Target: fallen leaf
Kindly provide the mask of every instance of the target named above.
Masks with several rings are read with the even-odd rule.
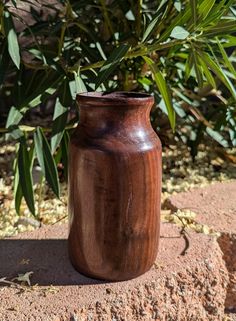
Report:
[[[30,261],[30,259],[25,259],[23,258],[20,262],[19,264],[22,265],[28,265]]]
[[[29,287],[30,285],[31,287],[30,276],[34,273],[31,271],[29,272],[24,273],[26,274],[18,274],[18,277],[17,277],[12,280],[18,280],[16,281],[27,283]]]

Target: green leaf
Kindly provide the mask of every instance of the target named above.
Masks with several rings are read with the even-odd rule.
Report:
[[[37,127],[37,129],[35,133],[34,134],[34,139],[36,151],[37,156],[39,164],[44,175],[49,185],[52,189],[56,196],[59,198],[60,188],[59,190],[59,185],[58,174],[55,162],[53,157],[47,140],[41,128]]]
[[[102,58],[105,60],[107,59],[105,54],[100,43],[98,42],[96,42],[96,46]]]
[[[180,26],[176,26],[172,31],[170,35],[170,37],[177,39],[183,40],[187,38],[189,36],[189,32],[182,27]]]
[[[204,19],[201,19],[199,22],[199,26],[204,27],[208,27],[211,23],[215,24],[219,21],[220,21],[222,16],[226,13],[229,8],[228,5],[229,7],[232,3],[232,1],[236,1],[234,0],[221,0],[221,1],[213,6],[211,10],[211,14],[206,17],[208,18]],[[231,4],[229,3],[231,2]],[[226,4],[227,2],[227,6]]]
[[[191,45],[192,49],[193,59],[194,69],[196,74],[197,80],[199,87],[202,87],[203,85],[203,78],[201,69],[199,65],[198,57],[196,51],[196,49],[192,46]]]
[[[14,171],[14,185],[13,187],[14,193],[15,209],[18,215],[20,214],[20,207],[23,196],[22,190],[21,187],[19,180],[19,171],[18,162],[18,158],[16,158],[13,165]],[[16,155],[18,155],[19,149],[20,148],[16,148]]]
[[[207,17],[215,3],[216,0],[206,0],[202,2],[199,6],[199,11],[198,9],[199,15],[199,20],[203,20]]]
[[[17,107],[12,106],[9,112],[6,124],[6,128],[8,128],[15,125],[19,124],[19,123],[23,117],[22,113],[20,112],[21,111],[16,108]]]
[[[228,89],[231,93],[234,98],[235,100],[236,98],[236,91],[234,86],[230,80],[218,64],[212,60],[208,53],[201,52],[201,57],[204,61],[206,64],[212,71],[222,82]]]
[[[157,14],[155,18],[150,22],[145,31],[143,35],[143,37],[141,41],[142,42],[144,42],[151,34],[153,30],[157,24],[158,20],[159,20],[160,14]]]
[[[14,63],[19,70],[20,68],[20,54],[18,41],[14,26],[12,18],[9,12],[8,11],[4,11],[4,20],[3,18],[4,24],[4,30],[7,37],[8,45],[8,51],[11,58]]]
[[[192,10],[192,14],[194,25],[194,27],[196,27],[197,21],[197,5],[198,1],[196,0],[190,0],[191,10]]]
[[[15,209],[18,215],[20,214],[20,208],[23,196],[23,194],[19,178],[19,172],[18,161],[16,158],[14,166],[15,171],[14,180],[14,195],[15,205]],[[29,151],[30,170],[31,174],[32,172],[34,160],[34,145],[32,145]]]
[[[192,52],[190,52],[187,58],[185,65],[185,80],[186,82],[189,78],[193,67],[193,56]]]
[[[87,92],[87,89],[83,81],[79,72],[78,73],[74,72],[74,75],[76,87],[76,93],[82,93]]]
[[[228,143],[220,133],[216,131],[209,127],[207,127],[206,130],[207,134],[211,137],[221,145],[226,148],[228,147]]]
[[[194,102],[192,101],[181,92],[180,93],[179,89],[176,88],[172,88],[173,92],[180,98],[185,102],[190,105],[194,105]]]
[[[18,108],[22,111],[23,108],[25,113],[29,108],[32,108],[38,106],[38,105],[46,100],[52,95],[55,93],[64,76],[55,72],[49,71],[51,72],[45,74],[45,76],[40,78],[40,82],[38,85],[32,84],[33,86],[29,89],[30,95],[28,95],[21,101],[17,107]]]
[[[157,86],[162,96],[166,106],[171,127],[174,132],[175,129],[175,112],[172,103],[171,95],[167,84],[162,74],[157,68],[153,60],[146,56],[144,56],[142,57],[149,66],[152,72]]]
[[[22,191],[22,193],[25,199],[27,205],[32,214],[35,216],[34,196],[33,191],[33,183],[32,179],[31,162],[29,152],[28,153],[26,142],[24,138],[22,138],[20,142],[20,145],[18,155],[18,162],[19,180]],[[20,195],[17,196],[20,197]]]
[[[70,91],[69,79],[66,78],[63,82],[59,88],[59,98],[57,98],[56,103],[54,108],[53,123],[51,142],[51,146],[52,154],[53,154],[60,143],[67,122],[68,110],[72,103],[71,90]]]
[[[9,138],[18,139],[24,134],[21,131],[18,127],[19,122],[20,122],[23,117],[23,115],[16,107],[12,106],[10,110],[8,115],[6,124],[6,128],[10,130],[12,132],[7,133],[5,136],[6,140],[11,139]]]
[[[66,77],[60,86],[58,92],[59,96],[59,100],[61,104],[65,107],[71,107],[72,103],[73,103],[73,99],[72,99],[70,87],[69,83],[69,79],[67,78]]]
[[[226,41],[224,44],[224,48],[235,47],[236,45],[236,37],[228,35],[227,37],[224,37]]]
[[[203,36],[206,37],[211,37],[218,36],[222,34],[224,35],[224,34],[228,35],[231,33],[235,33],[236,31],[236,25],[235,21],[229,20],[231,21],[225,20],[227,21],[221,20],[221,22],[215,26],[210,27],[208,28],[204,28],[203,32]]]
[[[219,48],[225,64],[225,65],[234,76],[236,80],[236,71],[233,65],[230,61],[228,56],[223,46],[220,42],[218,38],[217,39],[217,43]]]
[[[69,135],[67,131],[64,131],[64,133],[61,144],[62,158],[62,163],[64,167],[64,173],[66,180],[68,176],[68,151],[69,139]]]
[[[212,87],[216,89],[217,88],[214,77],[213,76],[204,61],[199,54],[198,59],[202,68],[204,74],[207,80]]]
[[[20,208],[23,196],[22,190],[21,186],[19,182],[19,172],[18,169],[15,173],[14,178],[14,193],[15,209],[17,214],[20,215]]]
[[[167,40],[171,32],[173,31],[174,27],[181,25],[182,26],[186,24],[191,18],[192,12],[191,6],[189,2],[187,2],[184,10],[181,10],[177,16],[171,22],[169,26],[167,26],[165,30],[161,36],[159,40],[160,42],[163,41]],[[199,0],[199,4],[200,3],[204,0]]]
[[[182,3],[178,0],[174,2],[174,6],[177,11],[180,12],[181,10],[181,6],[182,8],[181,4]]]
[[[130,46],[126,44],[122,44],[112,52],[108,59],[106,60],[104,64],[101,68],[97,76],[95,86],[96,90],[109,76],[117,66],[124,57],[125,55],[128,51],[130,47]]]
[[[53,124],[51,142],[51,149],[53,154],[60,143],[63,136],[64,130],[66,125],[68,113],[68,108],[64,107],[60,102],[59,98],[57,98],[54,110],[53,120]]]
[[[4,85],[4,80],[7,73],[8,68],[10,60],[8,53],[8,51],[6,41],[5,41],[1,44],[0,61],[0,91]]]

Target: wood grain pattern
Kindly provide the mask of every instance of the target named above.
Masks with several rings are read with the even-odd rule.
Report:
[[[149,118],[150,110],[153,104],[153,99],[150,95],[120,92],[104,95],[94,93],[84,94],[77,97],[80,110],[80,123],[71,138],[69,172],[69,215],[70,221],[69,244],[69,252],[72,264],[80,272],[94,278],[117,281],[131,279],[149,270],[155,260],[157,252],[159,239],[161,179],[161,143],[151,126]]]

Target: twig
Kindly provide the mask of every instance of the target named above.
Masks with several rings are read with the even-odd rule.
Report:
[[[180,45],[186,42],[186,39],[185,41],[181,40],[172,40],[174,41],[170,41],[167,43],[161,43],[149,45],[145,47],[142,47],[138,46],[129,52],[124,56],[124,59],[130,59],[145,55],[153,52],[154,51],[159,51],[170,48],[176,45]],[[86,66],[81,67],[81,71],[82,71],[99,68],[102,67],[105,62],[105,60],[101,61],[99,61],[95,63],[90,64]],[[68,69],[69,72],[77,71],[77,63],[76,65]]]
[[[175,215],[180,221],[182,225],[181,231],[180,232],[180,236],[181,234],[185,242],[185,246],[183,250],[180,254],[182,256],[186,255],[190,245],[189,239],[187,235],[188,235],[187,230],[186,232],[186,227],[187,227],[185,223],[184,222],[181,217],[179,217],[176,213],[172,214]]]
[[[54,225],[66,218],[68,215],[66,215],[64,216],[56,221],[57,222],[55,222],[50,225]]]
[[[183,237],[185,242],[185,246],[183,250],[180,254],[182,256],[186,255],[187,254],[187,250],[189,249],[190,244],[189,240],[187,236],[187,231],[186,233],[185,227],[183,227],[180,232],[180,233]]]
[[[6,278],[4,277],[2,278],[0,278],[0,283],[2,283],[14,286],[14,287],[24,290],[24,291],[28,289],[28,286],[21,285],[15,282],[6,280]]]

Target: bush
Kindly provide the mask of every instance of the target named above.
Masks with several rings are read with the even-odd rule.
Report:
[[[234,66],[235,62],[236,28],[236,9],[233,0],[174,0],[162,0],[158,6],[154,1],[113,0],[49,1],[18,1],[0,3],[0,96],[7,114],[6,126],[0,130],[6,134],[6,138],[17,141],[17,158],[14,165],[15,175],[14,188],[16,209],[18,213],[23,196],[31,212],[36,216],[32,183],[32,168],[36,158],[42,170],[43,175],[54,192],[59,198],[59,183],[57,165],[60,161],[67,173],[68,133],[78,120],[74,104],[76,93],[95,90],[110,91],[118,90],[135,91],[144,91],[154,94],[156,103],[152,111],[151,120],[154,128],[164,140],[170,136],[169,127],[175,132],[174,139],[182,141],[190,146],[193,158],[196,154],[198,145],[205,136],[209,136],[224,147],[236,146],[236,119],[235,110],[236,92],[235,88],[236,72]],[[40,107],[44,111],[49,104],[53,106],[53,120],[47,128],[26,121],[33,109]],[[170,127],[166,122],[168,116]]]

